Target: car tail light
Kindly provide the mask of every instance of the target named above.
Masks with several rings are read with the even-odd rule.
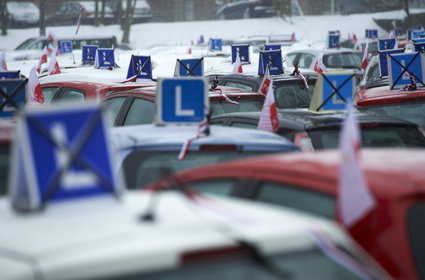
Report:
[[[237,151],[237,146],[232,144],[203,144],[205,145],[201,145],[199,149],[201,151]]]
[[[308,135],[307,132],[301,132],[303,133],[299,133],[294,136],[294,144],[298,147],[304,152],[310,152],[314,151],[314,147],[313,147],[311,139]]]

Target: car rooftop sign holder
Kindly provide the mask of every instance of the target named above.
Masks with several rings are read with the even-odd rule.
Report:
[[[201,58],[197,59],[177,59],[174,73],[174,77],[199,77],[203,76],[204,70],[204,58]]]
[[[284,70],[283,66],[281,50],[272,50],[268,51],[260,51],[259,56],[259,62],[258,75],[261,76],[265,74],[266,67],[269,67],[270,74],[273,75],[280,74],[284,74]]]
[[[121,186],[118,182],[116,169],[112,166],[112,161],[106,129],[107,125],[103,118],[101,106],[87,105],[87,106],[56,108],[49,110],[28,110],[23,112],[18,121],[16,142],[13,151],[13,161],[11,181],[11,195],[14,208],[23,211],[42,209],[49,202],[59,202],[112,194],[115,198],[119,194]]]
[[[98,46],[96,45],[86,45],[82,47],[82,63],[85,64],[94,64],[95,62],[96,53],[98,48]]]
[[[27,88],[28,78],[22,79],[0,79],[0,117],[10,117],[14,115],[16,111],[24,107],[27,99]]]
[[[424,81],[425,79],[425,61],[423,53],[419,52],[415,53],[391,54],[387,56],[388,63],[389,79],[389,83],[390,89],[395,89],[402,88],[411,90],[416,89],[416,83],[418,83],[425,87]]]
[[[235,63],[237,55],[238,56],[239,56],[242,64],[250,64],[250,60],[249,49],[250,45],[248,44],[240,44],[238,45],[232,45],[232,63]]]
[[[141,79],[147,79],[152,80],[152,68],[151,57],[149,56],[140,56],[132,55],[129,66],[127,74],[127,79],[134,77],[136,79],[134,80]]]
[[[401,49],[394,49],[390,50],[378,51],[379,59],[379,66],[380,76],[383,77],[387,77],[388,75],[388,68],[387,57],[390,53],[391,55],[393,54],[402,53],[406,50],[403,48]]]
[[[99,48],[96,50],[95,63],[95,68],[103,68],[112,69],[118,67],[118,66],[115,62],[114,49],[112,48]]]
[[[354,74],[347,72],[334,72],[332,73],[320,74],[316,83],[313,94],[312,99],[310,103],[309,110],[314,113],[326,113],[345,110],[345,103],[350,102],[354,94],[356,85],[355,83]]]
[[[209,100],[207,87],[208,83],[204,77],[179,77],[177,78],[164,78],[159,80],[158,90],[156,104],[157,102],[157,124],[199,124],[205,122],[207,114],[209,110]]]
[[[378,39],[378,47],[379,51],[388,50],[397,48],[397,43],[396,39],[392,38],[394,39]]]

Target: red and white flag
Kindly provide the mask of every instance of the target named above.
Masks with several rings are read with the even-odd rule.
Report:
[[[375,200],[367,184],[362,170],[360,166],[360,152],[361,148],[360,135],[360,130],[351,103],[347,103],[347,113],[340,135],[339,143],[341,156],[341,160],[339,170],[339,182],[337,198],[337,216],[342,225],[349,228],[365,216],[371,209],[375,207]]]
[[[75,34],[75,36],[78,34],[82,18],[84,10],[83,7],[80,7],[80,12],[77,24],[77,28]]]
[[[327,69],[323,62],[323,58],[324,52],[323,50],[319,55],[314,67],[314,71],[320,73],[327,71]]]
[[[260,116],[258,124],[257,129],[267,131],[273,132],[277,130],[279,126],[279,123],[277,110],[274,93],[273,90],[273,82],[271,79],[270,85],[268,88],[268,90]]]
[[[267,95],[267,93],[269,89],[271,83],[271,79],[269,69],[269,67],[266,67],[265,73],[261,84],[259,89],[259,93],[264,94],[262,95]]]
[[[309,89],[308,83],[307,80],[301,73],[298,69],[297,67],[295,71],[294,71],[297,77],[298,77],[302,80],[304,87],[304,88]]]
[[[44,96],[42,90],[36,71],[36,67],[33,67],[30,72],[28,82],[28,95],[29,101],[33,103],[35,102],[43,104],[44,102]]]
[[[48,37],[48,39],[51,43],[55,43],[57,39],[56,34],[52,31],[51,30],[48,34],[47,39]]]
[[[47,63],[47,58],[48,54],[47,47],[46,45],[43,49],[41,56],[39,59],[38,64],[37,62],[37,67],[36,69],[39,74],[41,72],[41,68],[43,64]]]
[[[7,67],[5,56],[5,54],[3,51],[0,56],[0,70],[4,71],[7,70],[8,70]]]
[[[239,55],[237,54],[236,53],[236,57],[232,73],[234,74],[243,73],[242,63]]]
[[[293,32],[290,39],[291,43],[295,43],[296,41],[296,39],[295,32]]]
[[[356,42],[358,41],[358,39],[355,33],[353,33],[352,40]]]
[[[57,59],[57,54],[56,50],[53,50],[53,52],[49,62],[48,71],[48,75],[52,75],[61,73],[59,65]]]
[[[367,67],[368,63],[368,43],[369,43],[367,39],[366,44],[363,55],[362,63],[361,67],[364,71]]]

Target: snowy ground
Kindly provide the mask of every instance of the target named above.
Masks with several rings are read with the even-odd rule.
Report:
[[[191,40],[197,40],[202,34],[207,41],[210,37],[235,40],[244,36],[261,35],[271,35],[290,34],[294,31],[298,42],[291,49],[316,46],[321,48],[325,46],[325,41],[329,30],[340,30],[343,38],[354,33],[359,37],[363,37],[366,29],[378,29],[379,37],[387,37],[388,33],[378,27],[373,18],[382,17],[398,17],[403,16],[403,10],[378,14],[357,14],[345,16],[338,15],[314,16],[299,16],[290,18],[286,20],[279,18],[252,19],[217,21],[206,21],[136,24],[131,27],[130,44],[134,49],[130,52],[118,51],[117,60],[121,68],[106,76],[113,75],[119,80],[125,78],[129,59],[131,54],[150,54],[156,66],[154,70],[154,76],[169,76],[173,74],[175,61],[176,58],[185,58]],[[25,39],[38,36],[39,32],[38,28],[9,30],[8,36],[0,36],[0,50],[6,51],[6,58],[10,69],[20,68],[23,74],[27,74],[36,61],[12,62],[13,49]],[[120,40],[123,34],[118,25],[96,27],[90,26],[81,26],[78,37],[84,37],[102,34],[110,36],[114,35]],[[208,58],[205,63],[205,71],[223,70],[222,65],[229,63],[229,67],[224,70],[230,72],[232,67],[228,58]],[[47,32],[52,31],[58,36],[69,37],[74,35],[76,27],[71,25],[64,27],[48,27]],[[62,67],[79,65],[81,54],[75,51],[73,60],[70,56],[61,57],[59,61]],[[205,50],[193,48],[193,57],[206,56]],[[77,70],[68,69],[72,72]],[[74,59],[78,63],[73,63]]]

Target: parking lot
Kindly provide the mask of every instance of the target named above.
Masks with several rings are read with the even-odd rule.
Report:
[[[362,13],[356,13],[358,8],[337,0],[309,9],[304,1],[293,1],[289,10],[273,1],[212,1],[215,8],[202,18],[196,8],[205,9],[209,4],[185,2],[183,11],[171,5],[158,12],[161,2],[136,0],[132,19],[127,1],[109,1],[106,7],[94,1],[61,2],[57,12],[46,16],[46,35],[40,36],[38,7],[31,2],[32,16],[30,24],[20,23],[17,16],[0,40],[0,279],[162,279],[242,280],[297,279],[425,279],[425,31],[417,15],[425,15],[425,7],[417,1],[410,1],[411,22],[404,20],[405,13],[396,2],[377,2]],[[182,15],[165,17],[165,12],[173,8]],[[7,7],[16,13],[20,4],[13,3]],[[127,23],[129,42],[124,42]],[[101,12],[104,22],[97,26]]]

